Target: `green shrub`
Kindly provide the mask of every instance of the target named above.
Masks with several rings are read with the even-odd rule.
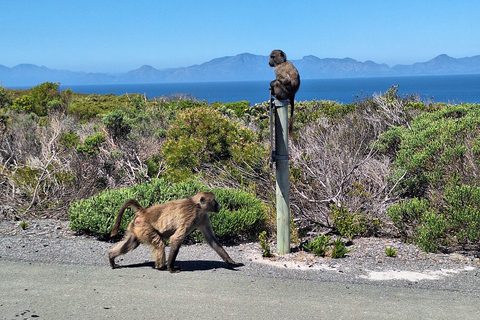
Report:
[[[304,245],[304,248],[309,251],[319,256],[324,257],[326,254],[330,245],[331,238],[322,234],[322,235],[317,236],[313,241],[311,241]]]
[[[447,222],[442,214],[436,214],[432,212],[426,212],[421,218],[421,225],[418,227],[415,238],[415,243],[427,252],[436,252],[440,244],[445,244],[444,239],[445,239],[447,228]]]
[[[67,108],[67,113],[77,117],[83,121],[88,121],[94,118],[98,115],[102,115],[119,108],[120,104],[118,97],[114,96],[113,94],[109,95],[100,95],[96,94],[82,95],[76,94],[78,95],[74,95],[71,102]]]
[[[64,146],[66,148],[76,147],[79,143],[80,141],[80,137],[74,132],[69,132],[65,133],[59,137],[59,141],[63,147]]]
[[[12,103],[13,98],[7,90],[1,86],[0,87],[0,109],[4,108],[8,108]]]
[[[465,246],[478,242],[480,235],[480,203],[479,188],[480,164],[478,160],[480,127],[480,106],[475,104],[437,106],[430,112],[422,114],[411,121],[411,129],[393,128],[383,136],[383,148],[395,157],[396,177],[403,177],[398,185],[404,197],[412,199],[402,201],[388,209],[387,213],[404,238],[413,241],[427,251],[437,251],[440,247]]]
[[[76,147],[77,152],[86,154],[90,157],[91,157],[98,154],[100,145],[104,143],[106,139],[105,134],[103,133],[96,133],[94,134],[86,137],[83,144],[80,145]]]
[[[480,187],[464,185],[454,185],[447,188],[444,200],[446,205],[441,212],[445,215],[448,227],[456,241],[460,244],[472,244],[480,242]]]
[[[145,163],[147,167],[147,175],[152,178],[158,177],[156,176],[158,175],[160,168],[160,163],[161,159],[160,155],[155,154],[153,155],[145,161]]]
[[[422,216],[431,210],[430,204],[427,199],[423,199],[413,198],[413,199],[401,201],[394,205],[390,206],[387,210],[387,215],[392,221],[394,225],[400,232],[404,239],[405,240],[411,239],[413,234],[416,232],[416,229],[420,223]]]
[[[117,109],[108,113],[102,117],[102,121],[108,133],[115,139],[122,138],[129,134],[132,129],[132,122],[125,114],[122,110]]]
[[[347,254],[352,251],[346,248],[346,244],[343,242],[341,238],[338,238],[332,242],[331,245],[332,246],[331,253],[331,257],[335,259],[344,258],[346,254]]]
[[[410,130],[403,131],[402,139],[395,163],[399,170],[399,174],[406,174],[400,185],[403,189],[404,195],[410,197],[424,197],[429,190],[441,189],[454,177],[459,177],[465,182],[470,183],[476,180],[473,174],[480,169],[473,163],[474,167],[467,161],[475,145],[474,137],[480,135],[480,105],[449,105],[439,110],[429,113],[424,113],[413,120]]]
[[[181,183],[173,184],[162,179],[152,179],[151,183],[142,184],[129,188],[105,191],[89,199],[73,202],[68,214],[72,230],[101,235],[109,234],[119,209],[125,201],[132,198],[137,199],[142,206],[147,207],[156,204],[192,196],[201,191],[213,191],[216,195],[216,200],[221,204],[222,208],[220,212],[210,214],[212,227],[218,239],[235,238],[255,238],[260,231],[265,227],[265,209],[263,204],[252,195],[231,189],[209,189],[196,180],[189,180]],[[120,226],[124,231],[134,215],[131,210],[126,210]]]
[[[389,257],[396,257],[397,253],[397,250],[391,247],[386,247],[385,250],[385,254]]]
[[[266,150],[262,144],[257,142],[257,137],[252,131],[225,117],[216,110],[206,107],[199,107],[180,112],[168,133],[168,137],[162,147],[162,153],[167,165],[167,174],[177,181],[185,179],[191,175],[202,171],[204,166],[210,164],[225,166],[230,175],[241,180],[243,174],[232,164],[237,164],[243,167],[245,173],[265,170],[263,160],[266,154]]]
[[[346,248],[346,244],[339,238],[335,239],[337,240],[332,241],[330,236],[326,236],[322,234],[318,236],[313,240],[305,244],[303,247],[307,250],[319,256],[324,257],[329,253],[331,258],[341,258],[345,257],[345,255],[351,251]]]
[[[273,255],[271,252],[266,231],[264,231],[259,234],[260,245],[262,249],[262,256],[268,258],[268,257],[272,257]]]
[[[342,236],[351,239],[355,236],[363,236],[373,234],[375,234],[377,230],[381,224],[379,219],[370,219],[363,215],[350,212],[346,208],[335,205],[330,205],[330,215],[332,216],[333,226],[336,231]]]

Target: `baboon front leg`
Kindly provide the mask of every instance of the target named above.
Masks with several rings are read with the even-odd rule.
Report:
[[[184,234],[179,234],[181,235],[175,235],[170,238],[170,250],[167,263],[167,270],[171,273],[173,273],[180,272],[180,268],[175,266],[175,261],[184,238]]]
[[[215,236],[211,227],[210,223],[207,223],[199,228],[206,241],[224,261],[233,267],[239,266],[228,254],[225,250],[221,245]]]
[[[127,233],[127,234],[121,242],[115,247],[109,250],[109,261],[112,268],[116,268],[120,267],[119,265],[115,264],[115,258],[121,255],[123,255],[133,250],[138,247],[140,243],[136,237],[131,233]]]

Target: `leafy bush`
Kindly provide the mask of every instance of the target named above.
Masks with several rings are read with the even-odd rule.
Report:
[[[477,160],[478,138],[480,131],[480,105],[463,104],[465,105],[448,105],[417,117],[411,122],[411,129],[395,129],[395,145],[399,147],[395,155],[396,175],[404,177],[399,184],[400,190],[406,198],[410,197],[413,199],[403,201],[389,208],[387,213],[404,238],[412,240],[427,251],[436,251],[441,247],[468,246],[478,242],[480,235],[480,198],[478,192],[480,180],[480,164]],[[396,148],[386,147],[392,151]],[[382,141],[392,141],[387,138]],[[385,145],[394,145],[388,142]]]
[[[67,148],[75,147],[79,144],[80,140],[80,137],[74,132],[69,132],[65,133],[59,137],[59,141],[61,144],[62,145]]]
[[[61,95],[58,91],[59,87],[58,83],[46,82],[36,86],[25,92],[25,94],[18,98],[13,101],[13,108],[19,110],[23,110],[28,113],[34,113],[38,116],[46,116],[49,110],[58,108],[63,102]]]
[[[331,257],[335,259],[344,258],[346,254],[347,254],[352,251],[346,248],[346,244],[340,239],[342,238],[338,238],[332,242],[331,245],[332,246],[331,253]]]
[[[67,113],[80,119],[86,122],[94,118],[98,115],[102,115],[114,110],[118,108],[120,104],[118,97],[111,95],[100,95],[96,94],[86,95],[78,95],[78,94],[73,97],[71,104],[67,108]]]
[[[125,201],[131,198],[137,199],[144,207],[173,200],[192,196],[201,191],[213,191],[216,195],[216,200],[221,204],[222,208],[220,212],[210,214],[212,227],[217,237],[221,239],[242,237],[247,238],[255,238],[264,227],[265,219],[265,209],[262,203],[252,195],[230,189],[210,189],[196,180],[189,180],[181,183],[173,184],[162,179],[153,179],[150,183],[142,184],[129,188],[124,188],[116,190],[107,190],[89,199],[77,201],[71,204],[69,212],[70,227],[72,230],[102,235],[106,235],[110,232],[117,214],[118,210]],[[120,226],[124,231],[134,215],[131,210],[126,210]]]
[[[180,181],[194,174],[202,171],[205,166],[210,165],[226,166],[227,171],[236,178],[241,179],[241,174],[231,164],[236,163],[243,167],[246,172],[265,170],[263,160],[267,152],[261,143],[257,143],[257,136],[250,130],[227,118],[209,107],[200,107],[180,112],[168,133],[168,137],[162,148],[162,153],[167,165],[167,175],[171,175],[175,180]]]
[[[4,88],[1,85],[0,87],[0,109],[9,107],[12,103],[12,97],[8,91]]]
[[[391,247],[386,247],[385,250],[385,254],[389,257],[396,257],[397,253],[397,250]]]
[[[480,168],[478,164],[469,160],[474,158],[475,140],[480,133],[480,105],[467,105],[449,105],[437,111],[423,114],[414,119],[411,125],[411,129],[403,131],[401,144],[396,156],[395,164],[399,168],[398,174],[405,174],[405,178],[401,184],[405,197],[425,197],[430,190],[442,189],[455,177],[468,184],[477,182],[476,176],[480,173]]]
[[[125,114],[122,110],[117,109],[117,110],[112,111],[102,117],[102,121],[108,133],[115,139],[125,137],[132,129],[132,122]]]
[[[330,236],[326,236],[322,234],[318,236],[313,240],[305,244],[304,247],[306,250],[310,251],[316,255],[324,257],[328,255],[332,258],[342,258],[352,250],[347,249],[345,243],[339,238],[332,241]]]
[[[262,249],[262,256],[268,258],[268,257],[272,257],[273,255],[271,252],[270,245],[269,247],[268,239],[266,231],[264,231],[259,234],[260,245]]]
[[[106,138],[104,133],[96,133],[94,134],[86,137],[83,144],[79,145],[76,150],[80,153],[84,153],[91,157],[98,154],[99,152],[99,148],[102,143],[104,143]]]
[[[331,238],[322,234],[322,235],[317,236],[313,241],[311,241],[304,245],[304,248],[309,251],[310,251],[316,255],[323,257],[325,256],[328,250],[330,244]]]
[[[339,233],[342,236],[351,239],[355,236],[363,236],[373,234],[375,234],[377,230],[381,224],[378,218],[374,218],[370,219],[363,215],[357,214],[350,212],[343,207],[339,207],[336,205],[330,205],[332,217],[333,226]]]

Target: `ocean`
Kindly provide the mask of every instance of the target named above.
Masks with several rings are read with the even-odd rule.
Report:
[[[332,79],[302,80],[300,88],[296,96],[296,101],[325,100],[330,100],[345,104],[376,94],[383,93],[394,85],[398,85],[398,91],[401,96],[407,94],[418,94],[423,101],[443,102],[455,104],[480,102],[480,75],[451,75],[447,76],[420,76]],[[201,101],[205,100],[209,103],[216,102],[232,102],[245,100],[254,104],[269,100],[269,81],[239,81],[237,82],[172,83],[144,84],[75,85],[61,85],[61,89],[69,88],[78,93],[89,93],[106,94],[111,93],[118,95],[129,93],[137,93],[144,94],[149,98],[179,94],[191,94]]]

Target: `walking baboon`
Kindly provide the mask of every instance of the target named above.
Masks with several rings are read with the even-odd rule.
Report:
[[[275,80],[271,81],[270,86],[271,93],[277,100],[289,100],[291,107],[291,111],[289,123],[289,133],[292,133],[293,125],[294,99],[300,85],[300,77],[298,72],[291,62],[287,61],[286,54],[281,50],[273,50],[270,55],[269,65],[274,68],[274,72],[276,76]]]
[[[141,206],[136,200],[132,199],[125,202],[118,213],[116,220],[111,232],[111,237],[117,234],[125,208],[131,206],[136,214],[135,218],[129,223],[124,239],[115,247],[109,250],[109,260],[112,268],[120,267],[115,262],[115,258],[128,252],[138,247],[141,242],[150,245],[155,262],[155,268],[172,272],[180,272],[179,268],[174,265],[180,247],[185,237],[195,229],[199,229],[206,241],[219,255],[223,260],[231,266],[239,266],[236,262],[232,260],[216,238],[213,232],[208,214],[210,212],[219,212],[221,207],[215,199],[214,192],[201,192],[192,197],[153,206],[146,209]],[[167,263],[165,263],[165,241],[170,238],[170,251]]]

